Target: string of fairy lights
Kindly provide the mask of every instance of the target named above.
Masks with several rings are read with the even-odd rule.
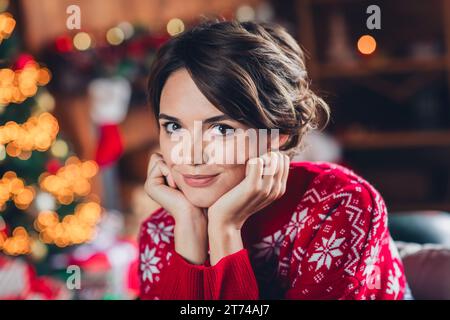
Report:
[[[9,204],[13,204],[17,209],[25,211],[32,209],[34,216],[33,233],[29,233],[25,227],[19,226],[13,229],[8,236],[0,231],[0,252],[13,256],[29,254],[40,256],[45,255],[46,244],[53,244],[61,248],[90,241],[95,237],[96,227],[101,218],[103,210],[96,195],[91,193],[92,180],[99,172],[98,164],[94,160],[83,161],[75,156],[67,157],[70,148],[63,139],[58,138],[59,128],[58,121],[51,113],[55,103],[54,98],[45,90],[39,88],[48,85],[52,76],[50,70],[41,66],[31,57],[25,57],[23,65],[18,67],[0,69],[0,112],[13,105],[22,103],[29,98],[35,97],[35,104],[32,110],[32,115],[22,124],[10,120],[0,127],[0,163],[9,157],[27,161],[31,156],[33,151],[42,152],[50,152],[55,158],[68,158],[57,170],[45,171],[39,176],[37,184],[29,184],[14,171],[6,171],[0,179],[0,215],[4,212]],[[16,21],[10,13],[4,11],[0,16],[0,44],[11,36],[16,26]],[[75,205],[73,212],[60,217],[56,210],[58,205],[69,205],[81,199],[84,201]],[[114,29],[108,33],[108,39],[113,43],[118,43],[117,37],[122,35]],[[8,1],[0,0],[0,13],[8,8]],[[80,42],[80,34],[74,37],[74,43]]]
[[[67,51],[73,48],[80,51],[84,51],[92,48],[96,42],[93,36],[87,32],[81,31],[75,34],[71,40],[66,37],[61,37],[56,44],[57,48],[61,51]],[[126,40],[132,37],[134,33],[134,26],[128,22],[122,22],[106,31],[104,40],[110,45],[115,46],[122,44]],[[169,20],[166,26],[166,29],[169,35],[173,36],[184,31],[185,29],[185,24],[180,18],[174,18]]]

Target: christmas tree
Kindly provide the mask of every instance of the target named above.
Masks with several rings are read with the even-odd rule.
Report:
[[[91,160],[83,161],[74,154],[70,144],[60,133],[57,119],[51,114],[56,101],[46,88],[52,77],[51,70],[37,61],[33,56],[22,51],[22,44],[15,31],[16,21],[13,15],[7,11],[7,2],[0,10],[0,270],[5,269],[17,260],[37,267],[39,273],[50,273],[49,260],[52,255],[72,246],[90,241],[95,236],[95,228],[101,217],[102,211],[98,196],[91,193],[91,180],[99,171],[97,163]],[[15,291],[1,284],[9,281],[7,271],[0,274],[0,298],[6,296],[17,297],[25,295],[24,288],[29,292],[32,285],[26,284]]]

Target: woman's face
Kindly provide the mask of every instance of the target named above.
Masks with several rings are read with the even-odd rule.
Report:
[[[210,103],[197,87],[187,70],[183,68],[178,70],[170,75],[165,84],[161,93],[159,121],[160,131],[160,148],[164,160],[170,169],[173,177],[178,187],[192,204],[201,208],[208,208],[218,199],[244,179],[246,171],[246,162],[251,154],[248,150],[255,145],[248,138],[243,145],[241,140],[236,137],[236,129],[246,131],[249,127],[227,116]]]

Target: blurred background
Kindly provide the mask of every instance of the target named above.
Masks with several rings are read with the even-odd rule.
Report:
[[[396,240],[424,243],[450,244],[450,224],[447,212],[450,208],[450,0],[399,0],[381,1],[345,0],[0,0],[0,299],[136,299],[138,285],[137,272],[138,264],[137,239],[140,222],[159,206],[150,200],[143,190],[149,156],[158,149],[157,126],[146,100],[146,78],[158,47],[173,36],[206,18],[267,21],[281,24],[297,39],[308,56],[307,65],[313,88],[331,105],[332,121],[323,133],[312,132],[305,140],[305,147],[295,160],[330,161],[347,166],[371,182],[385,198]],[[82,274],[80,288],[72,291],[68,283],[77,284],[74,272],[68,272],[68,265],[80,266]],[[423,229],[404,229],[406,225],[414,225]]]

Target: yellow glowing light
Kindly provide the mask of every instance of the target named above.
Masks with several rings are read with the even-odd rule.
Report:
[[[63,140],[58,140],[54,142],[50,149],[52,154],[56,157],[64,158],[68,153],[69,149],[67,143]]]
[[[25,188],[21,190],[14,199],[16,204],[23,205],[27,205],[31,203],[33,199],[34,195],[32,191],[28,188]]]
[[[32,154],[30,151],[22,151],[18,157],[19,159],[24,161],[30,159],[30,158]]]
[[[39,85],[42,86],[43,86],[49,83],[51,78],[51,74],[49,70],[50,69],[45,68],[41,68],[38,73],[38,78],[37,80]]]
[[[73,43],[76,49],[83,51],[89,49],[92,43],[92,40],[89,34],[85,32],[78,32],[73,39]]]
[[[8,121],[5,125],[4,128],[6,136],[7,134],[8,139],[12,140],[17,138],[18,133],[20,129],[20,127],[16,122],[12,121]]]
[[[9,37],[12,33],[15,27],[16,23],[16,22],[12,16],[8,13],[3,13],[1,14],[0,15],[0,37],[5,39]]]
[[[50,147],[56,136],[59,130],[59,126],[56,119],[52,115],[46,112],[38,116],[31,116],[24,124],[19,125],[13,121],[10,121],[3,126],[0,126],[0,144],[7,144],[6,151],[8,155],[16,157],[20,156],[23,151],[30,151],[34,150],[45,151]],[[27,158],[29,154],[26,153],[22,154],[22,159]]]
[[[246,5],[242,5],[237,9],[236,16],[237,20],[243,22],[244,22],[256,19],[255,18],[255,10],[250,6]]]
[[[81,163],[80,159],[75,156],[71,156],[66,160],[65,164],[67,165],[72,164],[79,164]]]
[[[18,149],[14,143],[9,143],[6,148],[6,152],[9,156],[13,157],[17,157],[20,153],[21,152],[20,149]]]
[[[55,100],[53,96],[49,93],[47,92],[43,92],[45,93],[39,94],[36,98],[37,103],[40,108],[45,111],[51,111],[54,109],[55,105]]]
[[[85,196],[90,192],[91,188],[91,186],[89,182],[85,179],[79,179],[75,181],[73,185],[73,192],[79,196]]]
[[[45,227],[51,227],[55,226],[58,222],[59,221],[58,216],[55,212],[49,211],[42,211],[38,216],[37,220],[36,220],[40,226]]]
[[[19,85],[19,88],[22,94],[27,97],[31,97],[36,94],[37,90],[37,86],[33,84],[32,85],[26,86]]]
[[[13,236],[16,237],[26,237],[28,235],[27,232],[24,227],[16,227],[13,232]]]
[[[0,145],[0,161],[3,161],[6,157],[6,151],[4,145]]]
[[[134,28],[132,24],[128,22],[123,22],[119,24],[118,27],[119,28],[123,31],[125,38],[126,39],[128,39],[132,37],[134,33]]]
[[[17,194],[24,189],[24,183],[22,179],[16,178],[14,178],[9,181],[9,192],[13,194]]]
[[[74,198],[73,192],[70,190],[66,188],[64,189],[62,189],[57,197],[58,201],[62,204],[67,205],[73,202]]]
[[[39,132],[34,138],[35,145],[38,151],[45,151],[50,147],[52,140],[50,136],[47,132]]]
[[[48,249],[46,245],[41,242],[37,240],[33,240],[31,244],[31,253],[34,259],[39,261],[40,260],[41,260],[47,255],[48,251]]]
[[[13,70],[9,69],[0,69],[0,86],[3,87],[7,86],[12,85],[15,77],[15,74]]]
[[[17,178],[17,174],[13,171],[8,171],[4,173],[3,178],[4,179],[8,179],[8,180],[12,179]]]
[[[369,55],[373,53],[376,49],[377,44],[375,39],[372,36],[368,35],[364,35],[360,37],[357,44],[358,49],[362,54]]]
[[[0,92],[0,104],[7,105],[12,102],[17,103],[21,103],[28,97],[35,95],[39,86],[42,86],[46,84],[50,81],[51,75],[49,70],[45,68],[40,68],[36,62],[32,61],[27,63],[23,69],[15,71],[8,69],[0,69],[0,86],[2,89]]]
[[[114,45],[118,45],[122,43],[124,41],[125,37],[123,30],[118,27],[114,27],[114,28],[109,29],[106,35],[106,38],[109,44]]]
[[[85,162],[81,165],[82,175],[86,178],[91,178],[97,174],[99,169],[98,164],[94,161],[90,160]]]
[[[99,204],[94,202],[90,202],[84,204],[77,207],[76,213],[81,220],[85,223],[92,226],[93,225],[97,223],[100,218],[101,212],[101,208]]]
[[[178,18],[174,18],[170,20],[167,25],[167,31],[171,36],[175,36],[175,35],[184,31],[186,29],[182,20]]]
[[[54,137],[56,136],[59,130],[59,126],[58,122],[54,116],[47,112],[40,114],[39,116],[38,123],[40,127],[48,132]]]

